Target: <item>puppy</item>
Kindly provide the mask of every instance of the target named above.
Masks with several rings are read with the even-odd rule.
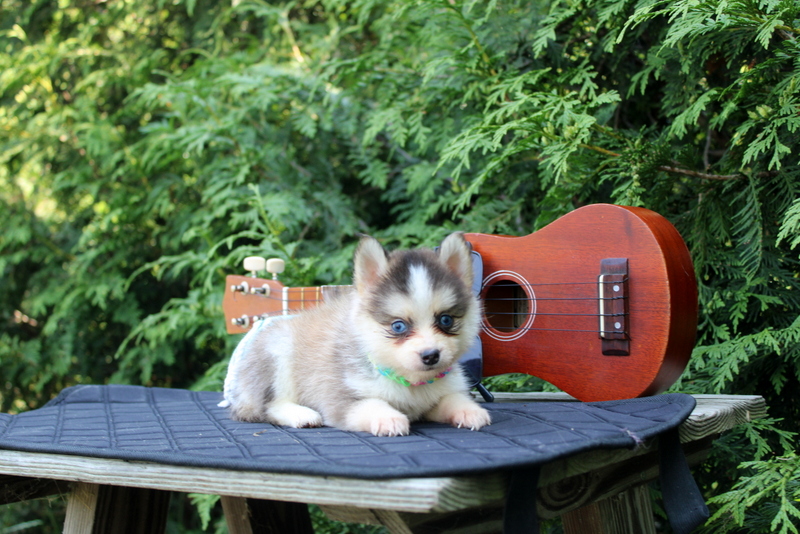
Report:
[[[232,419],[297,427],[331,426],[350,431],[366,431],[378,436],[408,435],[410,422],[423,419],[476,430],[491,423],[489,413],[469,397],[467,381],[457,361],[479,334],[479,302],[470,290],[473,276],[470,246],[459,232],[447,237],[436,252],[424,249],[387,253],[375,238],[362,237],[354,257],[354,287],[312,309],[290,317],[261,321],[243,339],[232,356],[225,382],[223,406],[229,406]]]

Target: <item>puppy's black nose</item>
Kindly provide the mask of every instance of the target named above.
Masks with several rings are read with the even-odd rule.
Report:
[[[429,365],[433,365],[437,364],[440,358],[440,354],[439,350],[435,349],[430,349],[421,353],[420,356],[424,364]]]

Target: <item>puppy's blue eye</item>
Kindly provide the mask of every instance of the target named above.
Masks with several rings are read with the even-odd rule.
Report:
[[[442,314],[444,315],[439,316],[438,321],[439,326],[445,329],[448,329],[452,327],[454,323],[454,320],[452,316],[446,314]]]
[[[392,332],[395,334],[403,334],[407,332],[408,328],[407,324],[402,320],[395,320],[391,325]]]

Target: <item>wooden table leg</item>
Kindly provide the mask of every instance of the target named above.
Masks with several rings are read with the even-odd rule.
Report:
[[[597,501],[562,515],[562,521],[565,534],[628,534],[632,533],[655,534],[655,528],[652,509],[650,492],[646,485],[638,485],[614,496]]]
[[[222,496],[221,500],[228,528],[230,534],[314,534],[307,504],[288,502],[253,499],[248,499],[241,497]]]
[[[75,483],[69,496],[66,513],[66,517],[63,532],[65,534],[90,534],[93,530],[99,490],[99,485],[86,483]]]
[[[246,498],[242,497],[223,496],[220,497],[228,529],[229,534],[254,534],[250,522],[250,513]]]
[[[169,504],[170,492],[150,489],[80,483],[75,483],[69,498],[63,534],[90,534],[94,533],[115,534],[164,534]]]

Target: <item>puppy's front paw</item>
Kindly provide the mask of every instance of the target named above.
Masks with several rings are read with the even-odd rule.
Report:
[[[394,436],[409,435],[410,425],[408,418],[404,415],[400,414],[397,416],[391,416],[391,415],[373,418],[370,425],[370,432],[377,436]]]
[[[426,418],[433,421],[450,424],[459,428],[468,428],[472,430],[477,430],[487,425],[491,424],[491,417],[489,412],[465,395],[459,394],[451,394],[441,399],[438,405],[427,414]]]
[[[491,425],[491,418],[489,413],[484,408],[477,406],[467,407],[454,411],[449,417],[449,423],[459,428],[468,428],[471,430],[477,430],[487,425]]]
[[[391,436],[408,435],[410,430],[410,423],[408,417],[394,408],[382,399],[369,398],[356,402],[347,413],[344,429],[349,430],[369,432],[377,436]]]

